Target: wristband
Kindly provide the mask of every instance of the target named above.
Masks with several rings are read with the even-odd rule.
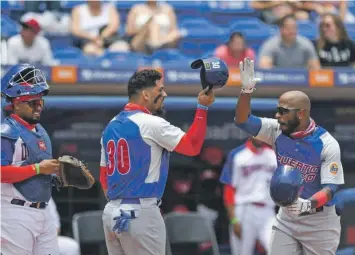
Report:
[[[235,217],[234,217],[230,220],[230,224],[233,225],[239,222],[239,220]]]
[[[36,166],[35,167],[37,175],[40,174],[40,168],[38,163],[34,165]]]
[[[205,105],[198,104],[197,107],[198,108],[205,110],[208,110],[208,106],[203,106]]]

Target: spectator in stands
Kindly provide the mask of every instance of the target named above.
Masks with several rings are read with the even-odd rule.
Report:
[[[250,6],[256,10],[261,12],[261,18],[265,23],[272,24],[276,23],[280,19],[288,15],[294,14],[297,20],[309,20],[309,14],[305,11],[299,8],[301,6],[299,2],[293,1],[252,1]]]
[[[103,54],[106,49],[117,52],[125,52],[129,51],[129,45],[122,39],[118,33],[118,30],[120,26],[120,18],[115,6],[110,3],[103,3],[100,1],[96,0],[94,1],[88,1],[87,3],[74,7],[72,11],[72,17],[71,32],[76,37],[74,40],[74,45],[82,49],[85,54],[98,56]]]
[[[336,1],[302,1],[298,4],[302,5],[302,9],[309,12],[313,12],[319,15],[325,14],[327,13],[331,13],[339,15],[339,16],[343,22],[348,23],[355,23],[355,17],[348,9],[348,4],[346,0],[340,0]]]
[[[298,35],[296,19],[291,14],[281,19],[278,23],[280,34],[272,37],[263,43],[260,52],[259,68],[266,68],[279,67],[284,68],[301,68],[320,69],[320,64],[314,46],[310,40],[302,36]]]
[[[53,58],[49,40],[39,34],[41,28],[38,22],[34,19],[31,19],[21,23],[22,27],[20,34],[14,36],[9,39],[7,45],[8,49],[7,53],[8,59],[7,64],[17,64],[23,62],[34,64],[50,65],[54,65],[57,63]]]
[[[255,53],[253,49],[247,47],[246,44],[244,37],[240,32],[233,32],[230,36],[229,41],[225,44],[219,46],[215,51],[214,55],[219,58],[225,61],[228,66],[239,66],[239,62],[244,60],[243,59],[247,57],[248,57],[254,60],[255,58]]]
[[[59,213],[58,213],[56,205],[53,199],[54,198],[51,198],[48,204],[48,209],[50,212],[51,216],[55,219],[58,235],[58,242],[60,250],[60,255],[80,255],[80,247],[79,243],[72,238],[66,236],[62,236],[60,235],[61,229],[61,225]]]
[[[182,35],[177,26],[177,22],[175,12],[172,6],[166,3],[159,3],[155,0],[149,0],[143,4],[137,4],[133,6],[128,14],[126,28],[126,35],[129,36],[130,45],[132,50],[138,52],[151,53],[158,49],[165,48],[176,48],[178,42]]]
[[[349,37],[345,28],[344,24],[339,16],[332,14],[325,14],[321,16],[321,21],[319,27],[319,31],[320,37],[317,39],[315,44],[320,61],[322,67],[328,67],[330,66],[337,67],[344,66],[342,67],[350,66],[355,63],[355,43]]]

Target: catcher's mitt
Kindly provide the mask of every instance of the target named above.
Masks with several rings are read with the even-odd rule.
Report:
[[[74,157],[68,155],[64,155],[60,157],[59,156],[58,160],[60,164],[59,173],[60,180],[62,185],[62,187],[66,187],[70,186],[75,187],[79,189],[88,189],[92,187],[95,182],[94,178],[91,174],[86,165],[81,161]]]

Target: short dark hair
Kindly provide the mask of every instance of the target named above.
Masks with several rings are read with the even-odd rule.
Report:
[[[149,69],[143,69],[145,70],[137,71],[133,74],[129,80],[128,85],[128,93],[129,99],[139,91],[145,88],[152,87],[156,86],[156,81],[161,79],[163,75],[159,72],[155,70]]]
[[[239,37],[243,39],[244,39],[244,37],[242,33],[240,32],[234,31],[236,32],[232,32],[229,37],[229,42],[233,40],[235,37]]]
[[[277,22],[278,27],[283,27],[285,23],[288,19],[292,19],[296,21],[296,17],[292,14],[288,14],[290,15],[287,15],[279,19]]]

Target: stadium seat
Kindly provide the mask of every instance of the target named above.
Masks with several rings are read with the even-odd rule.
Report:
[[[306,37],[311,40],[315,40],[317,37],[318,33],[318,29],[315,23],[314,22],[300,21],[298,23],[297,21],[298,27],[298,33],[303,36]]]
[[[256,14],[255,10],[250,7],[248,1],[209,1],[208,4],[209,9],[206,13],[206,17],[215,24],[220,25],[230,24],[237,19],[248,19],[252,18]]]
[[[180,244],[203,243],[207,242],[212,244],[213,255],[219,255],[219,251],[216,237],[215,232],[211,223],[207,221],[204,217],[197,213],[193,212],[181,213],[173,212],[165,215],[164,218],[167,230],[167,234],[169,238],[170,245]],[[173,247],[171,251],[174,251]]]
[[[345,25],[347,32],[349,36],[352,40],[355,40],[355,24],[351,24],[347,23]]]
[[[181,53],[181,51],[177,49],[162,49],[156,51],[152,54],[151,59],[158,59],[165,62],[182,60],[189,59],[189,57]]]
[[[105,242],[105,238],[103,226],[102,216],[103,210],[98,210],[96,211],[88,211],[77,213],[73,215],[72,224],[73,236],[76,241],[80,244],[100,244]]]
[[[6,38],[8,38],[19,33],[20,29],[19,24],[12,20],[9,16],[2,14],[1,17],[1,37]]]
[[[67,11],[71,11],[71,9],[78,5],[85,3],[82,1],[68,0],[64,0],[62,1],[61,2],[61,6],[63,10]]]
[[[264,23],[258,19],[256,18],[250,18],[252,19],[245,20],[243,19],[233,22],[229,28],[229,33],[236,32],[236,31],[240,32],[244,35],[247,40],[263,40],[277,33],[277,30],[273,27],[269,25]]]
[[[18,11],[22,11],[24,7],[24,5],[23,1],[13,1],[1,0],[1,12]]]
[[[91,65],[102,68],[118,68],[123,66],[129,68],[136,68],[139,66],[147,65],[149,63],[149,59],[144,55],[131,52],[114,52],[106,51],[103,55],[99,57],[94,61],[92,61]]]

